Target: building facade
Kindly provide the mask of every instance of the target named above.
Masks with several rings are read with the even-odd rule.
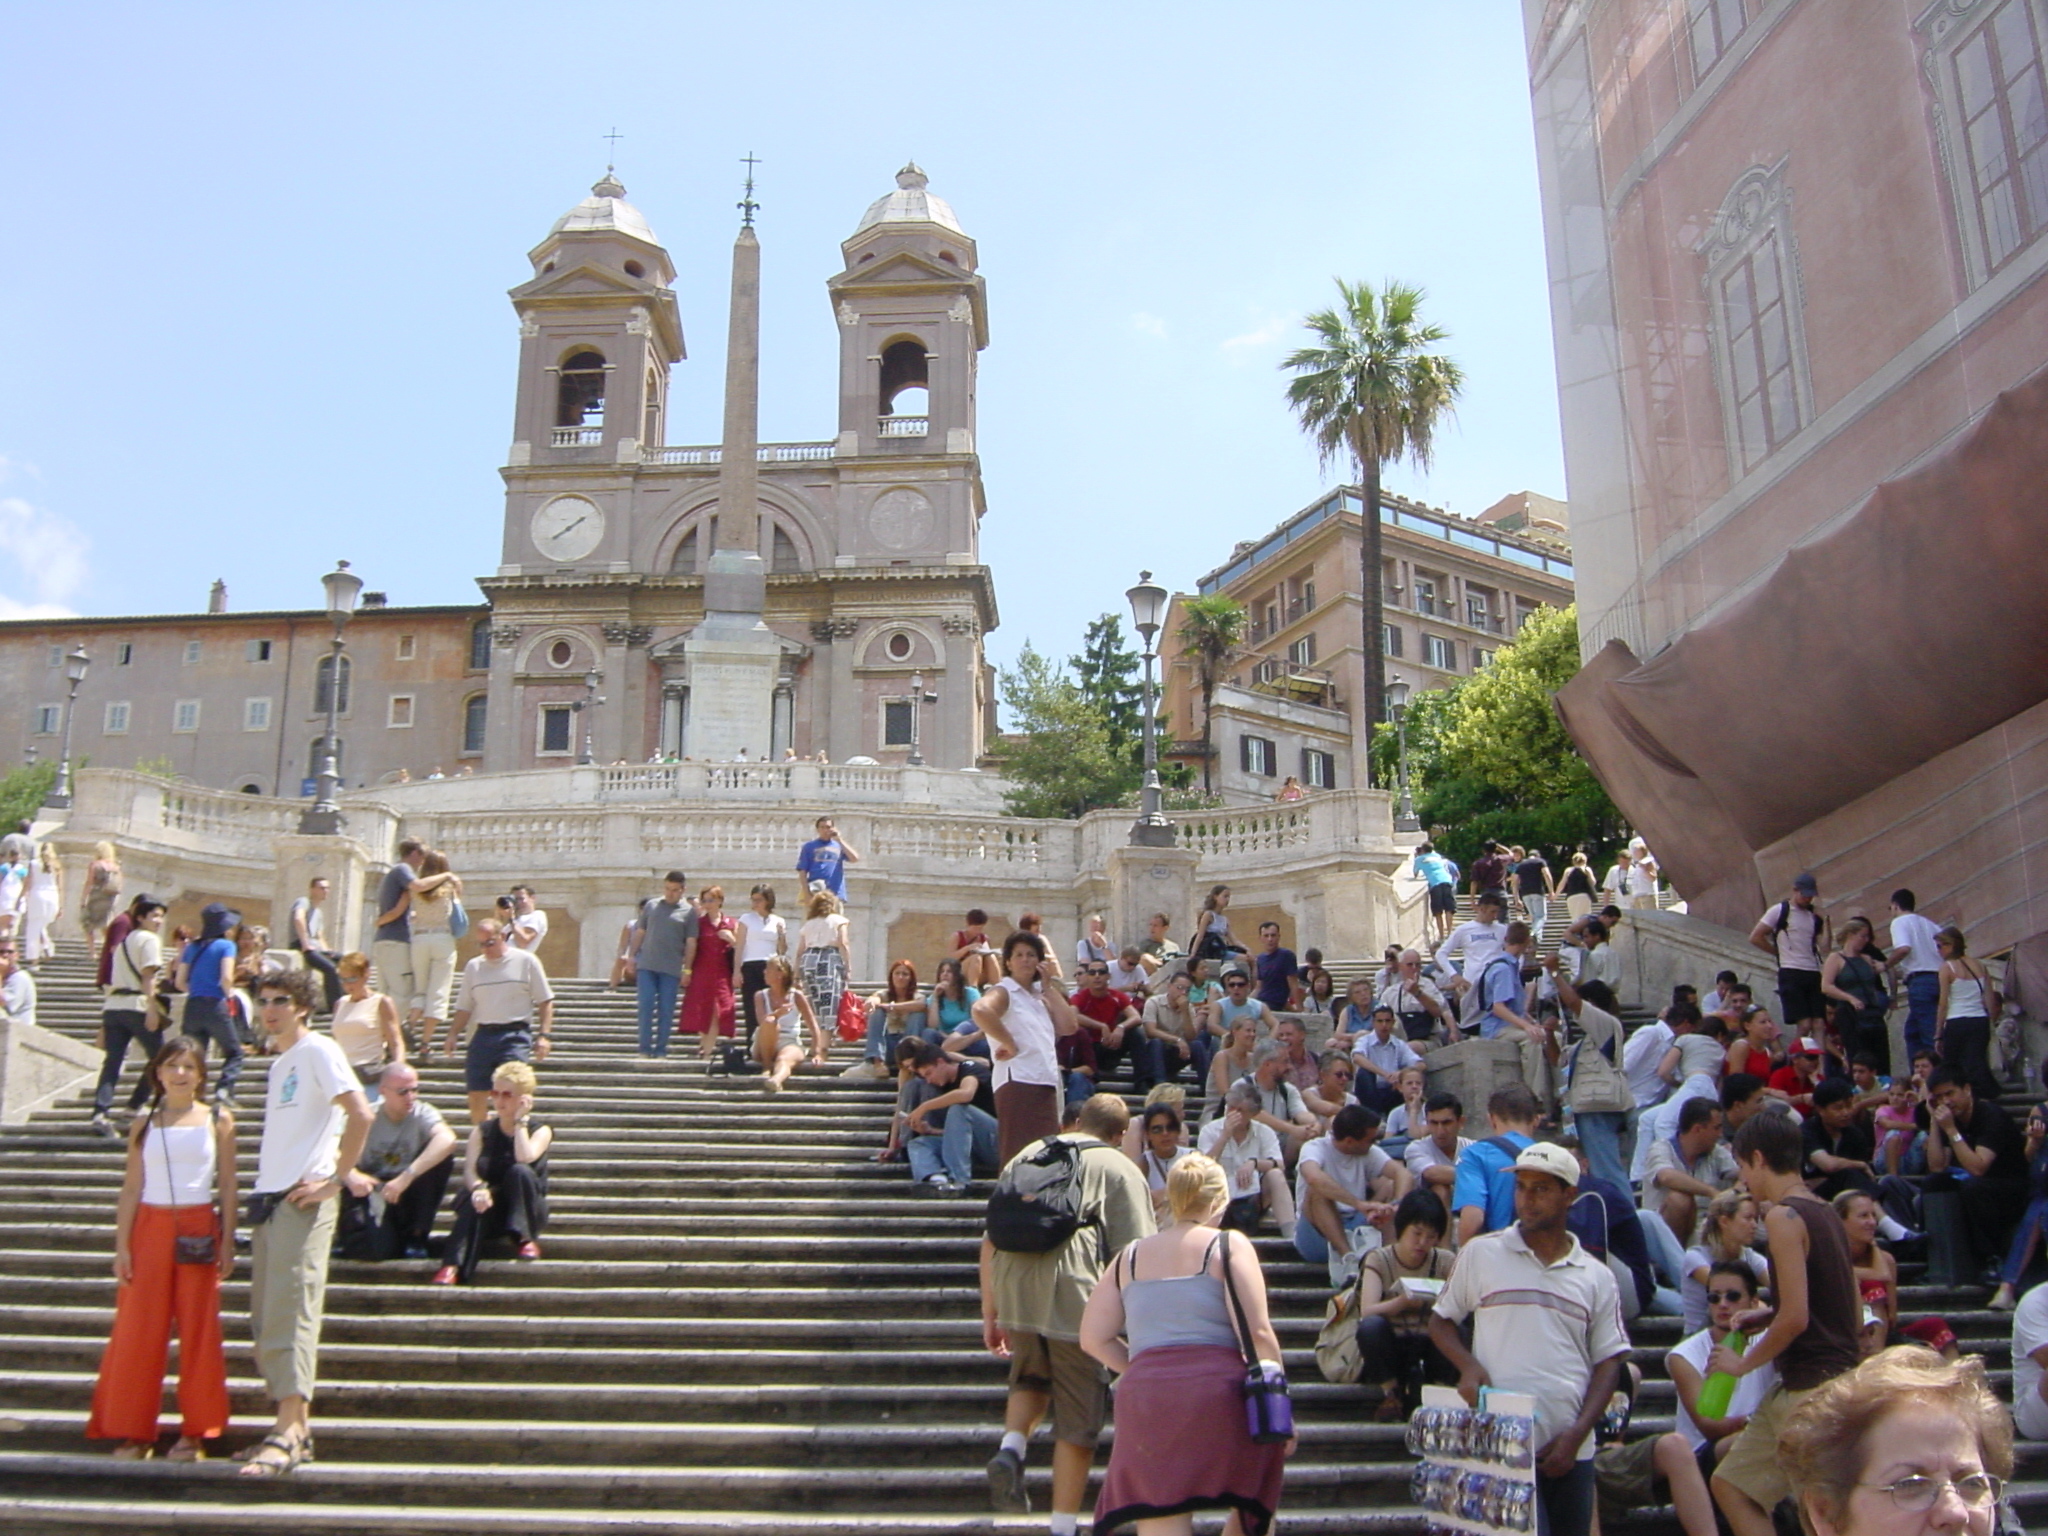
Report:
[[[668,388],[685,348],[671,259],[621,185],[607,175],[530,253],[533,277],[510,292],[521,335],[499,561],[476,604],[398,610],[367,601],[348,629],[337,721],[344,781],[355,787],[441,771],[509,771],[568,764],[692,757],[690,663],[682,643],[703,616],[704,571],[715,542],[720,447],[669,444]],[[860,219],[824,297],[841,358],[835,435],[760,448],[760,554],[767,569],[766,621],[782,651],[772,708],[759,721],[749,758],[800,756],[963,769],[979,767],[995,692],[982,638],[998,622],[994,587],[977,539],[986,503],[975,445],[977,364],[989,330],[975,243],[914,165]],[[294,797],[310,775],[324,721],[328,623],[322,612],[219,613],[0,622],[0,684],[27,707],[0,722],[0,754],[18,761],[58,754],[67,699],[63,655],[83,643],[92,659],[73,722],[73,754],[110,767],[148,766],[212,787]]]
[[[1230,561],[1199,579],[1198,595],[1226,594],[1247,608],[1245,639],[1214,699],[1212,786],[1232,804],[1271,799],[1290,775],[1311,791],[1358,787],[1363,784],[1364,750],[1371,719],[1363,698],[1362,491],[1344,486],[1294,515],[1262,539],[1239,544]],[[1383,644],[1390,678],[1399,675],[1417,690],[1442,687],[1485,666],[1539,607],[1567,605],[1573,598],[1573,567],[1565,504],[1523,492],[1470,519],[1383,494]],[[1177,596],[1162,633],[1163,703],[1175,741],[1171,755],[1200,771],[1202,706],[1197,670],[1177,639],[1182,616]]]
[[[2048,637],[2041,634],[2040,480],[2028,457],[2048,433],[2048,90],[2048,2],[2018,0],[1524,0],[1586,669],[1563,696],[1568,725],[1619,805],[1646,834],[1696,912],[1743,928],[1798,868],[1818,869],[1824,894],[1881,915],[1894,885],[1916,887],[1924,910],[1973,925],[1972,951],[2048,931],[2035,867],[2048,849],[2024,809],[2041,790]],[[1786,771],[1811,746],[1820,771]]]

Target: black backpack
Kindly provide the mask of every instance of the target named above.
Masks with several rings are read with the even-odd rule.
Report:
[[[1106,1145],[1092,1138],[1078,1141],[1055,1136],[1027,1155],[1019,1155],[1003,1170],[987,1201],[987,1236],[997,1250],[1015,1253],[1048,1253],[1061,1247],[1084,1226],[1100,1226],[1099,1213],[1084,1215],[1080,1208],[1079,1177],[1083,1152],[1090,1147]]]

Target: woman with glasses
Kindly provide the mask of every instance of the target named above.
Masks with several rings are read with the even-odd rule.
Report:
[[[1937,1532],[1989,1536],[1999,1525],[1999,1502],[2013,1466],[2013,1428],[2008,1411],[1990,1390],[1980,1358],[1971,1357],[1952,1363],[1921,1347],[1906,1345],[1885,1350],[1816,1390],[1790,1416],[1777,1452],[1804,1522],[1816,1536],[1930,1536]]]
[[[1740,1378],[1723,1416],[1703,1415],[1698,1402],[1714,1349],[1727,1338],[1735,1318],[1758,1305],[1758,1279],[1747,1264],[1735,1259],[1712,1264],[1701,1288],[1708,1305],[1701,1328],[1688,1330],[1685,1339],[1666,1355],[1666,1368],[1677,1398],[1676,1429],[1693,1447],[1704,1474],[1711,1477],[1718,1445],[1740,1432],[1776,1381],[1775,1368],[1768,1366]]]
[[[1708,1325],[1709,1301],[1707,1293],[1710,1269],[1720,1263],[1742,1263],[1750,1270],[1755,1285],[1760,1286],[1768,1280],[1768,1260],[1752,1246],[1758,1233],[1756,1202],[1739,1186],[1719,1192],[1710,1200],[1701,1224],[1699,1242],[1686,1250],[1683,1259],[1683,1327],[1688,1335]]]
[[[542,1253],[537,1239],[547,1222],[548,1153],[552,1143],[552,1129],[532,1120],[537,1081],[534,1070],[523,1061],[509,1061],[496,1068],[491,1081],[491,1117],[472,1129],[465,1154],[462,1191],[457,1197],[455,1225],[444,1250],[443,1263],[431,1279],[436,1286],[472,1282],[485,1240],[501,1235],[511,1238],[520,1261],[538,1260]]]
[[[1168,1207],[1167,1180],[1174,1168],[1194,1151],[1186,1144],[1184,1123],[1180,1107],[1170,1101],[1148,1104],[1142,1116],[1142,1145],[1137,1160],[1146,1177],[1156,1220],[1164,1219]]]
[[[1184,972],[1173,975],[1162,990],[1146,1000],[1141,1027],[1154,1053],[1158,1081],[1173,1081],[1183,1066],[1192,1066],[1197,1082],[1204,1080],[1216,1043],[1202,1025],[1199,1012],[1190,1002],[1191,978]]]

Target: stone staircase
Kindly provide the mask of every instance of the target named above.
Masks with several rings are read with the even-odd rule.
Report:
[[[116,1463],[80,1438],[115,1289],[107,1271],[122,1148],[87,1133],[85,1101],[0,1131],[0,1513],[9,1532],[360,1530],[367,1521],[406,1532],[812,1533],[1042,1531],[1043,1519],[988,1514],[983,1469],[1000,1425],[1004,1370],[981,1350],[975,1284],[980,1202],[918,1199],[903,1168],[873,1161],[886,1132],[893,1085],[835,1075],[856,1053],[844,1045],[775,1100],[681,1059],[653,1069],[633,1061],[631,997],[574,979],[561,985],[554,1056],[543,1070],[540,1115],[557,1128],[546,1257],[534,1265],[489,1260],[472,1289],[428,1287],[429,1263],[333,1264],[315,1425],[320,1458],[285,1480],[238,1480],[229,1464]],[[1259,1240],[1303,1429],[1283,1504],[1288,1532],[1419,1532],[1399,1427],[1368,1423],[1377,1393],[1323,1383],[1311,1355],[1327,1287],[1271,1235]],[[269,1417],[247,1344],[246,1282],[224,1289],[234,1421],[229,1445],[253,1440]],[[1982,1292],[1937,1292],[1914,1284],[1908,1267],[1905,1308],[1941,1312],[2005,1380],[2008,1324],[1981,1308]],[[89,1039],[97,1005],[76,957],[45,967],[41,1023]],[[1633,1331],[1646,1381],[1636,1430],[1668,1429],[1672,1401],[1660,1357],[1678,1337],[1677,1319],[1647,1319]],[[2048,1523],[2048,1458],[2028,1450],[2019,1494],[2030,1523]],[[264,1062],[254,1056],[244,1079],[243,1177],[253,1169]],[[459,1121],[462,1092],[454,1067],[428,1064],[426,1094]],[[1044,1437],[1033,1446],[1030,1489],[1041,1510],[1050,1491]],[[1676,1532],[1667,1510],[1633,1515],[1630,1530]]]

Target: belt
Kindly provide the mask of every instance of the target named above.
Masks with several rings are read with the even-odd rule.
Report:
[[[508,1023],[488,1024],[478,1024],[473,1027],[479,1031],[491,1030],[495,1031],[518,1030],[530,1029],[533,1022],[530,1019]]]

